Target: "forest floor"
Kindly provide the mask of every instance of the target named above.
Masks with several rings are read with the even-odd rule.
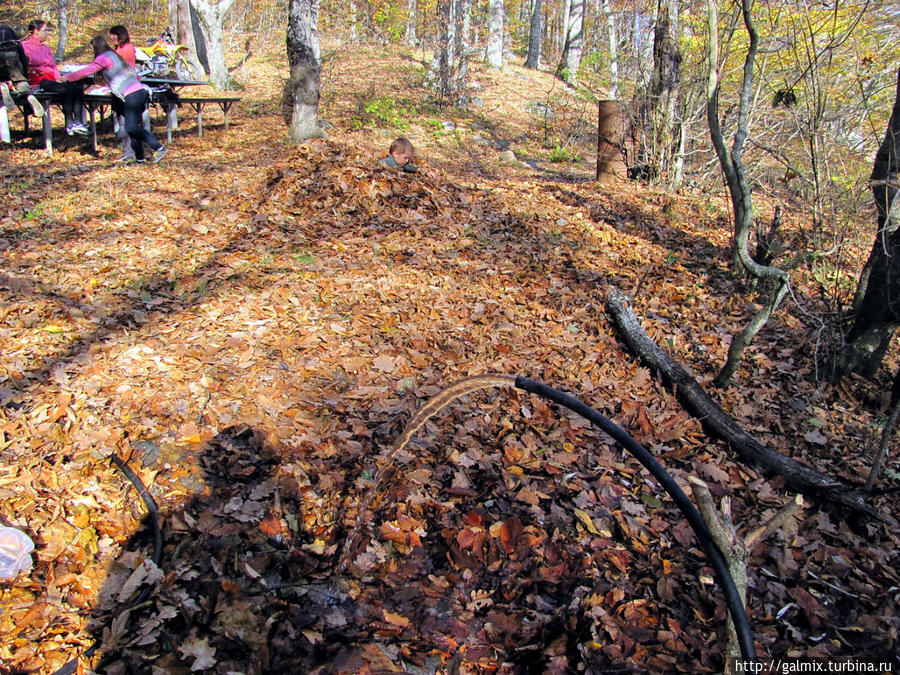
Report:
[[[83,138],[64,138],[47,158],[36,135],[0,148],[0,346],[0,522],[24,530],[35,541],[34,568],[0,584],[0,672],[53,673],[82,652],[81,666],[113,673],[454,672],[714,672],[722,670],[726,611],[709,566],[683,516],[644,469],[586,422],[517,389],[467,394],[429,421],[401,454],[388,458],[390,446],[425,402],[462,377],[491,373],[526,375],[567,391],[618,422],[653,452],[684,488],[691,474],[707,480],[717,497],[728,497],[740,533],[749,532],[794,498],[779,481],[748,468],[683,411],[674,396],[626,350],[603,309],[607,285],[635,294],[634,309],[650,336],[690,370],[731,415],[770,446],[849,483],[864,481],[884,418],[884,379],[829,386],[815,377],[825,341],[821,287],[805,267],[796,268],[794,294],[749,350],[732,388],[711,387],[731,339],[754,311],[753,297],[729,276],[729,201],[687,191],[673,195],[641,184],[597,185],[591,161],[550,162],[559,139],[576,138],[589,149],[595,109],[543,74],[511,66],[501,74],[472,68],[482,106],[455,113],[429,104],[421,56],[393,48],[326,47],[321,117],[331,123],[327,138],[291,148],[280,112],[284,58],[276,51],[253,56],[235,76],[245,84],[228,133],[212,113],[199,139],[189,114],[161,165],[120,167],[111,132],[96,156]],[[760,655],[777,657],[872,657],[898,664],[898,531],[808,499],[799,516],[750,551],[748,610]],[[402,133],[416,144],[419,173],[403,174],[375,167],[393,137]],[[156,543],[139,494],[107,457],[126,459],[158,504],[162,543]],[[893,452],[873,508],[897,516],[898,466]],[[530,164],[500,165],[497,154],[507,146]],[[797,236],[805,216],[788,212],[785,232]],[[861,256],[871,235],[862,230],[856,243]],[[770,220],[772,203],[760,203],[761,219]]]

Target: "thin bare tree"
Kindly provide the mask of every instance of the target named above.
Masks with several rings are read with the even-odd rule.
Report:
[[[718,40],[718,7],[715,0],[708,0],[709,62],[707,93],[707,119],[711,137],[731,198],[734,220],[734,240],[733,267],[736,274],[746,272],[754,279],[773,286],[767,302],[740,333],[733,338],[724,366],[715,379],[715,384],[720,387],[728,384],[738,368],[743,351],[772,316],[789,290],[790,278],[786,271],[771,265],[762,265],[756,262],[749,253],[748,239],[754,223],[754,213],[751,188],[744,169],[742,155],[747,136],[756,55],[758,50],[759,38],[751,12],[751,0],[741,0],[741,12],[748,39],[747,53],[744,62],[742,86],[740,92],[737,127],[730,152],[726,147],[720,125],[718,108],[720,87]]]

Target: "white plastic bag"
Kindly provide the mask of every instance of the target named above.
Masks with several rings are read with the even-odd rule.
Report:
[[[28,571],[32,565],[31,552],[34,548],[33,542],[26,534],[14,528],[0,526],[0,579],[7,579],[15,577],[21,571]]]

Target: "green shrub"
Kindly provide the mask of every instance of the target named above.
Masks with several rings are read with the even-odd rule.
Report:
[[[364,109],[366,114],[372,116],[375,120],[388,127],[402,129],[406,129],[410,127],[406,119],[415,111],[410,111],[403,108],[399,107],[392,97],[388,95],[384,95],[374,99],[365,104]]]
[[[571,148],[558,145],[551,150],[549,156],[549,161],[555,163],[566,162],[570,162],[572,163],[580,161],[581,158],[577,151]]]

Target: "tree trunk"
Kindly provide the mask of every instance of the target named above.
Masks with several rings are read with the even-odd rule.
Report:
[[[359,39],[358,24],[358,6],[355,0],[349,0],[348,6],[348,10],[350,18],[350,39],[355,42]]]
[[[658,12],[658,18],[654,32],[653,57],[654,68],[650,86],[651,146],[650,163],[658,176],[668,175],[676,143],[674,139],[674,116],[680,82],[680,66],[682,58],[677,42],[677,35],[673,36],[674,27],[677,23],[677,14],[672,15],[668,7],[662,5]],[[672,12],[677,12],[677,6]]]
[[[895,331],[900,324],[900,226],[900,199],[898,195],[898,170],[900,162],[900,69],[898,71],[895,101],[884,139],[876,155],[870,179],[870,183],[877,212],[877,228],[875,241],[860,280],[859,300],[854,322],[847,337],[846,344],[836,358],[833,367],[834,379],[838,380],[853,371],[867,377],[873,376],[880,366]]]
[[[456,57],[453,82],[453,91],[454,105],[464,107],[468,100],[467,92],[468,86],[468,57],[470,46],[471,20],[471,0],[455,0],[455,9],[454,32],[455,44],[454,53]]]
[[[674,361],[644,332],[625,295],[613,286],[607,289],[606,308],[629,348],[652,370],[661,374],[668,386],[672,389],[683,406],[707,428],[712,435],[728,443],[745,463],[758,468],[768,474],[782,476],[789,489],[845,506],[857,512],[881,518],[866,502],[863,492],[815,470],[766,446],[748,433],[711,398],[696,381],[678,364]]]
[[[417,18],[416,7],[416,0],[407,0],[407,14],[406,27],[404,39],[408,45],[414,45],[417,43],[416,32],[416,22]]]
[[[571,0],[570,4],[565,41],[561,58],[555,75],[573,87],[577,82],[577,76],[582,54],[585,0]]]
[[[534,69],[538,69],[540,65],[542,34],[542,25],[541,16],[542,0],[533,0],[533,4],[530,25],[527,56],[524,67]]]
[[[209,73],[209,64],[204,37],[199,27],[199,16],[189,0],[168,0],[168,16],[172,37],[175,42],[186,46],[189,53],[188,58],[197,65],[202,65],[203,72]]]
[[[67,44],[68,21],[67,0],[58,0],[57,3],[58,42],[54,58],[58,61],[62,61],[64,57]]]
[[[225,16],[235,0],[221,0],[213,5],[207,0],[190,0],[198,15],[206,44],[209,64],[210,83],[219,90],[230,88],[230,78],[225,60],[223,24]]]
[[[561,54],[565,45],[568,29],[571,6],[571,0],[565,0],[561,16],[560,15],[559,29],[557,33],[556,47],[557,51]]]
[[[598,103],[598,138],[596,179],[600,184],[627,180],[627,164],[625,144],[627,129],[627,111],[623,102],[612,100],[603,100]]]
[[[459,4],[459,11],[460,19],[457,23],[457,32],[462,37],[460,41],[466,51],[472,43],[471,17],[472,7],[472,0],[456,0]]]
[[[486,61],[491,68],[498,69],[502,69],[504,64],[503,59],[504,13],[504,0],[489,0],[489,33],[486,52]]]
[[[317,116],[320,91],[320,46],[317,27],[319,7],[319,0],[290,0],[288,29],[287,34],[287,50],[290,69],[290,77],[286,94],[289,98],[291,113],[289,128],[289,134],[292,141],[299,142],[315,137],[322,137],[323,133],[318,124]]]
[[[756,280],[774,282],[774,288],[765,307],[754,316],[742,332],[732,340],[726,361],[715,381],[716,386],[723,387],[729,383],[739,364],[743,351],[776,310],[788,291],[790,280],[786,272],[777,267],[760,265],[753,260],[749,252],[748,238],[753,226],[754,216],[751,191],[742,162],[742,150],[748,134],[748,122],[755,58],[758,45],[758,36],[750,11],[750,0],[741,0],[743,20],[749,37],[748,49],[744,64],[743,79],[738,114],[738,125],[730,154],[726,149],[719,122],[718,101],[720,79],[718,68],[718,9],[715,0],[708,0],[709,47],[709,75],[707,93],[707,117],[711,139],[721,166],[731,198],[734,215],[734,270],[736,274],[746,269]]]
[[[436,89],[441,104],[449,103],[456,106],[463,106],[466,102],[468,59],[469,46],[465,38],[465,27],[467,4],[464,0],[439,0],[437,9],[439,44],[435,50],[426,80],[429,85]]]
[[[438,44],[434,52],[428,75],[426,81],[436,89],[441,106],[452,99],[453,88],[452,75],[455,35],[453,31],[453,0],[439,0],[437,5],[438,37]]]
[[[612,10],[610,0],[602,0],[603,13],[606,15],[609,47],[610,71],[610,76],[609,99],[617,99],[619,74],[618,47],[618,41],[614,14]]]

